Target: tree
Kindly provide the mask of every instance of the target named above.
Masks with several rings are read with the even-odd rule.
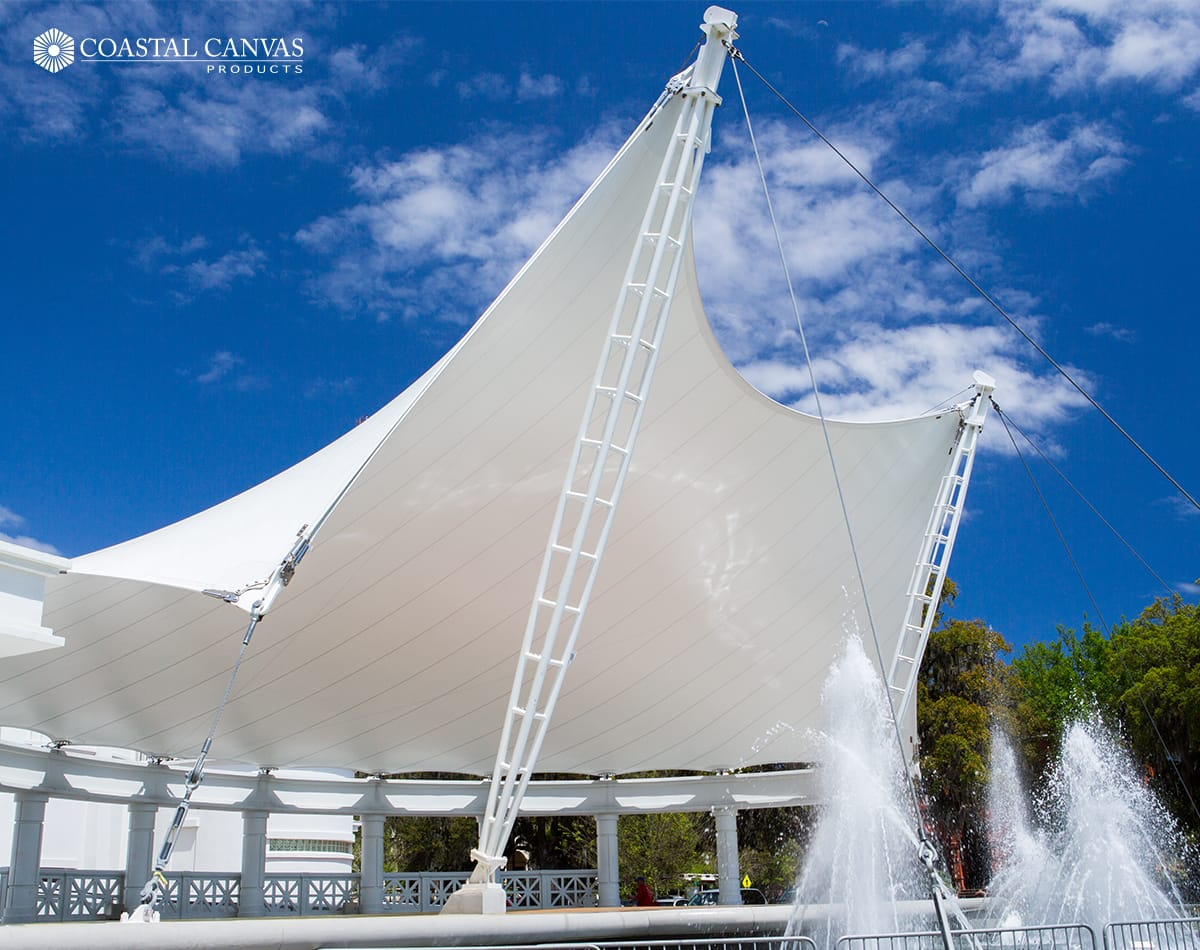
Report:
[[[667,813],[663,814],[621,815],[618,822],[619,863],[624,880],[623,893],[632,898],[634,879],[641,874],[656,894],[666,894],[682,887],[682,877],[685,873],[711,871],[713,867],[712,855],[703,849],[706,825],[711,823],[711,816],[705,814]]]
[[[1059,627],[1055,642],[1035,642],[1027,644],[1011,665],[1008,687],[1009,729],[1022,754],[1028,788],[1036,786],[1057,754],[1065,725],[1094,709],[1112,723],[1115,712],[1115,700],[1119,692],[1113,669],[1110,642],[1100,633],[1085,622],[1080,636],[1072,629]]]
[[[742,875],[748,875],[754,885],[771,899],[795,884],[804,850],[815,824],[816,810],[809,805],[778,808],[746,809],[738,813],[739,865]]]
[[[529,854],[529,867],[533,869],[583,869],[596,867],[596,820],[590,816],[535,816],[520,817],[515,821],[507,852],[510,856],[510,867],[513,866],[512,855],[517,849]]]
[[[1120,691],[1114,700],[1136,754],[1161,779],[1160,790],[1183,826],[1200,835],[1200,818],[1186,790],[1200,789],[1200,605],[1184,603],[1178,593],[1169,599],[1159,597],[1133,621],[1124,623],[1114,630],[1111,647],[1114,670],[1111,678]]]
[[[952,605],[958,590],[947,581],[918,676],[918,729],[920,740],[920,767],[930,805],[929,816],[944,847],[946,861],[959,888],[981,887],[989,875],[986,848],[986,806],[992,721],[996,707],[1003,696],[1006,667],[1000,655],[1011,652],[1010,644],[982,621],[945,620],[943,609]]]
[[[1033,787],[1057,754],[1065,726],[1078,717],[1095,712],[1128,741],[1133,757],[1144,765],[1148,776],[1183,827],[1200,836],[1200,819],[1187,792],[1200,786],[1200,608],[1177,595],[1157,599],[1133,621],[1124,621],[1113,630],[1111,639],[1085,622],[1080,633],[1060,627],[1055,643],[1030,643],[1013,662],[1009,682],[1012,726]]]

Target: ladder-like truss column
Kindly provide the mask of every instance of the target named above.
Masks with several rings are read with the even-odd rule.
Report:
[[[915,697],[917,676],[944,584],[964,505],[978,440],[990,408],[995,381],[982,371],[974,374],[975,397],[960,410],[963,419],[947,470],[940,483],[907,592],[907,606],[899,637],[887,674],[887,681],[897,723],[902,721]]]
[[[602,350],[557,507],[524,634],[482,824],[473,883],[488,883],[503,862],[502,855],[551,719],[595,583],[639,431],[675,293],[704,156],[709,147],[712,113],[720,101],[715,91],[727,54],[724,43],[735,38],[736,15],[712,6],[701,29],[708,37],[689,76],[669,89],[684,100],[649,200]]]

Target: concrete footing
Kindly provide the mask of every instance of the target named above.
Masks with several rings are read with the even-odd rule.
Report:
[[[497,883],[475,883],[469,882],[456,891],[448,898],[440,911],[440,915],[502,915],[506,912],[507,896],[501,884]]]

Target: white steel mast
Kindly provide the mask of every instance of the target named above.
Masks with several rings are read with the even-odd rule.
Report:
[[[505,864],[503,853],[531,777],[582,626],[631,459],[664,336],[689,233],[694,199],[705,154],[709,151],[712,113],[721,100],[716,91],[727,55],[726,43],[735,39],[736,15],[715,5],[706,11],[701,29],[706,38],[693,68],[672,80],[667,92],[684,100],[666,154],[663,159],[613,313],[553,521],[521,647],[494,768],[471,881],[446,904],[446,912],[503,912],[506,899],[493,874]]]
[[[939,602],[962,514],[979,437],[990,408],[995,380],[984,372],[974,373],[975,397],[962,409],[963,421],[945,474],[941,480],[907,592],[908,603],[900,634],[887,674],[887,683],[897,723],[901,723],[915,699],[917,675]]]

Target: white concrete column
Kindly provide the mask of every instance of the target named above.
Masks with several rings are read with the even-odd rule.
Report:
[[[384,835],[385,817],[381,815],[371,815],[363,814],[361,818],[362,841],[361,846],[360,901],[362,914],[380,914],[384,912],[383,886],[384,860]]]
[[[158,806],[151,802],[135,801],[128,804],[128,836],[125,862],[124,905],[130,912],[139,905],[141,889],[149,879],[153,869],[155,854],[155,822]]]
[[[243,811],[243,840],[238,917],[256,917],[265,915],[264,888],[268,811]]]
[[[739,857],[737,831],[737,809],[730,806],[721,806],[713,809],[716,825],[716,842],[718,877],[718,902],[723,905],[741,905]]]
[[[3,923],[33,922],[36,917],[37,894],[40,878],[40,856],[47,795],[26,791],[15,791],[14,795],[15,805],[11,854],[3,917]]]
[[[619,875],[618,816],[614,814],[595,815],[597,834],[597,869],[598,875],[599,907],[620,907]]]

